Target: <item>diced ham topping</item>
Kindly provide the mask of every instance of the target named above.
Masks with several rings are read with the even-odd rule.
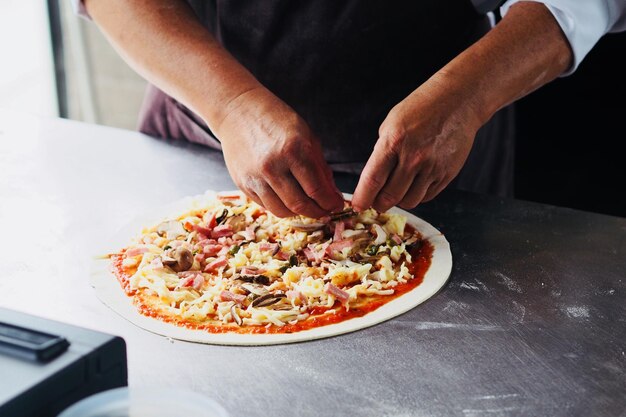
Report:
[[[225,246],[229,246],[232,245],[233,241],[230,237],[221,237],[217,239],[217,241],[218,243]]]
[[[203,274],[199,271],[181,271],[183,272],[178,272],[177,275],[180,278],[195,277],[195,275],[200,274],[200,275]]]
[[[286,261],[290,259],[290,254],[282,251],[283,250],[279,250],[276,254],[275,257],[281,260],[282,260]]]
[[[198,241],[198,245],[203,246],[210,244],[214,244],[219,243],[214,239],[203,239]]]
[[[349,294],[345,291],[342,290],[331,283],[327,283],[324,288],[324,292],[335,297],[335,298],[343,304],[347,303],[349,299]]]
[[[195,231],[202,235],[207,237],[211,236],[212,232],[213,231],[209,228],[196,224],[191,224],[191,228]]]
[[[293,300],[297,301],[298,300],[302,302],[302,303],[306,305],[307,299],[301,292],[294,290],[288,290],[285,294],[288,300]]]
[[[206,221],[208,229],[212,229],[217,225],[216,218],[216,214],[214,211],[210,216],[207,222]]]
[[[244,197],[240,194],[233,194],[221,193],[217,195],[217,198],[221,201],[227,201],[243,199],[241,198]]]
[[[259,248],[262,251],[269,251],[273,253],[273,254],[276,253],[279,249],[279,244],[277,243],[264,242],[260,243]]]
[[[205,281],[204,277],[200,271],[185,271],[177,274],[183,280],[179,284],[180,287],[191,287],[197,290],[201,289]]]
[[[226,257],[222,256],[211,262],[207,264],[205,268],[204,269],[205,272],[211,272],[216,270],[219,268],[224,266],[228,264],[228,261]]]
[[[399,235],[395,234],[393,234],[391,238],[395,243],[399,245],[402,244],[402,239]]]
[[[355,219],[353,218],[349,218],[344,220],[343,221],[345,225],[346,229],[354,229],[355,225]]]
[[[331,255],[336,251],[341,251],[346,248],[352,246],[353,242],[351,239],[347,239],[343,240],[337,241],[329,245],[325,252],[329,255]]]
[[[223,301],[233,301],[239,304],[241,304],[245,301],[246,297],[246,296],[239,294],[235,294],[229,291],[222,291],[220,294],[220,300]]]
[[[329,240],[328,242],[323,243],[320,248],[316,250],[314,244],[309,244],[303,251],[308,260],[312,262],[317,262],[317,263],[321,262],[324,258],[328,249],[331,244]]]
[[[203,285],[205,280],[203,275],[199,274],[194,278],[192,286],[194,289],[199,290],[201,289]]]
[[[215,238],[226,237],[232,236],[234,232],[230,225],[224,224],[216,226],[211,233],[211,237]]]
[[[245,240],[249,240],[251,241],[255,239],[256,235],[255,233],[256,225],[252,224],[251,224],[243,231],[239,232],[244,238]]]
[[[332,242],[328,241],[324,243],[323,243],[319,249],[316,254],[317,261],[320,262],[323,260],[327,252],[329,247],[330,247],[331,243]]]
[[[212,239],[201,239],[203,240],[199,240],[194,247],[195,250],[202,252],[204,247],[205,246],[210,245],[214,245],[218,242],[216,240]]]
[[[155,269],[161,269],[164,267],[162,262],[161,258],[157,257],[150,262],[150,266]]]
[[[194,277],[190,276],[187,277],[182,279],[179,284],[180,287],[191,287],[193,284]]]
[[[333,241],[336,242],[342,240],[342,234],[345,229],[345,223],[342,221],[340,221],[336,223],[334,233]]]
[[[309,262],[316,262],[317,260],[315,253],[310,247],[307,247],[303,249],[303,252]]]
[[[203,247],[203,253],[208,256],[216,256],[223,248],[223,246],[219,244],[208,244]]]
[[[142,246],[138,246],[128,249],[125,253],[126,257],[132,257],[140,255],[145,253],[149,251],[148,247]]]
[[[243,275],[251,276],[263,274],[266,270],[265,269],[252,266],[243,266],[240,272],[242,276]]]

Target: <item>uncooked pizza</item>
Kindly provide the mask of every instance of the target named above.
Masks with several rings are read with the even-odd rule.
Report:
[[[239,192],[215,193],[209,198],[192,201],[177,212],[146,227],[130,242],[109,256],[109,267],[119,283],[118,290],[141,315],[164,325],[208,335],[201,340],[211,342],[211,335],[245,335],[247,341],[267,335],[290,335],[338,325],[365,317],[398,298],[414,292],[422,283],[432,265],[436,243],[410,222],[405,214],[394,212],[380,213],[373,209],[355,213],[347,199],[343,210],[318,219],[304,217],[278,218]]]

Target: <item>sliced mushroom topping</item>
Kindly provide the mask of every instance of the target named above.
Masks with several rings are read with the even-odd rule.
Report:
[[[312,232],[323,229],[325,225],[324,223],[305,223],[293,221],[289,223],[290,227],[297,231]]]
[[[216,220],[215,218],[217,225],[218,225],[222,224],[226,219],[228,215],[228,209],[223,209],[222,213],[218,216],[216,216]]]
[[[293,309],[293,306],[290,304],[282,303],[282,304],[274,306],[273,309],[273,310],[278,311],[289,311]]]
[[[172,265],[176,263],[176,259],[166,255],[162,255],[161,258],[163,264],[168,266]]]
[[[319,242],[324,239],[324,234],[323,230],[317,230],[307,235],[307,243],[315,243]]]
[[[278,302],[282,299],[286,298],[285,294],[281,292],[274,293],[269,293],[265,295],[259,297],[252,301],[252,307],[263,307],[268,306],[274,304]]]
[[[231,315],[232,317],[234,322],[239,326],[241,326],[243,321],[239,315],[237,313],[236,308],[236,304],[233,304],[230,309]]]
[[[420,242],[421,241],[418,236],[414,236],[405,241],[405,245],[408,246],[412,246],[415,244]]]
[[[234,232],[238,232],[244,230],[246,226],[246,222],[245,215],[241,214],[240,214],[228,217],[224,223],[224,224],[229,225]]]
[[[180,221],[171,220],[161,223],[157,228],[157,232],[160,236],[164,236],[167,240],[173,240],[180,236],[186,236],[187,233]]]
[[[266,270],[253,265],[246,265],[241,267],[237,267],[236,270],[238,272],[242,274],[240,275],[257,275],[261,274]]]
[[[356,262],[358,262],[362,264],[367,263],[374,265],[375,263],[381,259],[384,254],[382,253],[377,255],[371,256],[362,256],[357,254],[352,260]]]
[[[168,251],[170,252],[162,257],[162,263],[170,267],[174,272],[180,272],[189,270],[193,264],[193,256],[192,252],[188,249],[183,247],[179,247]]]
[[[269,277],[268,277],[264,275],[242,275],[236,278],[236,279],[244,282],[257,284],[262,285],[269,285],[270,281]]]
[[[262,286],[261,286],[257,284],[247,283],[242,283],[241,287],[250,293],[256,296],[263,296],[267,294],[268,294],[268,290]]]
[[[369,237],[357,237],[353,242],[352,247],[352,251],[353,253],[362,251],[368,248],[368,246],[370,242],[371,241]]]
[[[270,283],[270,278],[264,275],[259,275],[254,277],[253,282],[257,284],[264,285],[269,285]]]
[[[368,238],[369,237],[369,233],[367,231],[363,230],[344,230],[342,234],[342,238],[345,239],[352,239],[356,241],[358,239],[364,238]]]
[[[383,250],[379,252],[380,245],[369,245],[369,240],[364,240],[363,242],[359,242],[359,251],[350,256],[350,260],[354,262],[369,263],[374,263],[379,260],[382,256],[387,254],[387,250]]]
[[[351,208],[349,208],[342,211],[330,214],[330,220],[335,221],[355,216],[358,214]]]

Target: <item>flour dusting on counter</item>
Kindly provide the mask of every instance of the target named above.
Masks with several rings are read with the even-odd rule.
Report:
[[[589,318],[590,316],[589,308],[586,306],[566,306],[564,310],[565,314],[572,318]]]

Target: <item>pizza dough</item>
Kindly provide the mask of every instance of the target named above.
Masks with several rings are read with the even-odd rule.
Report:
[[[402,314],[422,303],[437,293],[446,283],[451,271],[452,259],[449,244],[443,235],[429,223],[399,208],[392,208],[389,212],[401,214],[407,217],[407,223],[413,226],[434,248],[430,267],[424,277],[423,282],[414,289],[392,300],[366,315],[337,323],[291,333],[253,334],[225,333],[214,333],[182,327],[140,314],[130,297],[126,295],[110,268],[110,259],[100,257],[93,260],[90,281],[99,299],[117,313],[137,326],[160,335],[180,340],[203,343],[226,345],[265,345],[298,342],[339,335],[372,326]],[[114,253],[127,245],[144,227],[159,223],[165,218],[187,211],[193,206],[214,200],[218,194],[208,190],[205,194],[186,198],[137,217],[118,232],[107,246],[105,253]],[[344,193],[344,197],[348,200],[353,196]]]

